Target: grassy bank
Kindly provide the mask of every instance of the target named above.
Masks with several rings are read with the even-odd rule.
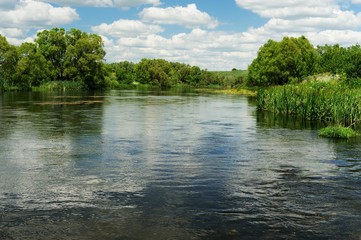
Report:
[[[257,98],[258,109],[270,111],[277,113],[289,115],[296,115],[301,117],[306,120],[319,120],[327,122],[331,125],[352,126],[359,125],[361,118],[361,88],[352,88],[346,84],[335,81],[329,82],[310,81],[310,82],[294,85],[287,85],[268,88],[259,91]]]

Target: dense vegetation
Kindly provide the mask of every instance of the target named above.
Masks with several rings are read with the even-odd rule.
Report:
[[[293,38],[286,37],[280,42],[270,40],[263,46],[259,50],[257,58],[253,60],[253,61],[249,67],[249,73],[248,84],[254,86],[261,86],[280,85],[292,82],[299,82],[305,77],[312,75],[315,69],[317,54],[314,48],[305,37]]]
[[[112,88],[132,88],[136,86],[154,86],[160,88],[168,88],[182,86],[224,88],[235,88],[244,83],[246,76],[243,71],[236,70],[231,72],[233,74],[223,74],[220,72],[211,72],[206,70],[202,70],[196,66],[191,66],[187,64],[175,62],[171,62],[161,59],[143,59],[138,63],[134,63],[126,61],[122,62],[107,64],[107,70],[108,74],[107,81],[108,85]]]
[[[48,90],[61,89],[77,89],[86,88],[90,89],[111,88],[124,88],[147,87],[168,88],[178,86],[184,86],[225,88],[234,88],[244,83],[245,76],[242,71],[234,71],[228,76],[206,70],[202,70],[198,67],[176,62],[171,62],[161,59],[144,59],[137,63],[127,61],[107,64],[104,60],[105,53],[101,37],[94,34],[88,34],[76,29],[67,30],[55,28],[51,30],[45,30],[38,33],[34,43],[24,43],[19,46],[14,46],[8,43],[6,38],[0,35],[0,90],[22,90],[38,88],[44,88]]]
[[[262,110],[269,110],[273,112],[289,115],[296,115],[300,116],[304,119],[311,120],[319,120],[335,124],[340,124],[346,126],[352,126],[361,122],[361,89],[357,88],[353,88],[344,83],[330,82],[327,83],[315,81],[311,81],[306,83],[294,85],[286,85],[264,89],[259,91],[258,96],[258,108]]]
[[[38,33],[34,43],[24,43],[18,47],[13,46],[7,42],[6,37],[0,36],[0,89],[27,89],[51,82],[57,81],[62,82],[67,81],[71,81],[88,88],[98,88],[103,86],[105,77],[103,58],[105,54],[101,37],[94,34],[88,34],[76,29],[72,29],[66,32],[64,29],[45,30]]]
[[[280,42],[270,41],[261,47],[257,57],[252,63],[249,68],[248,84],[254,86],[269,87],[260,89],[258,95],[258,108],[280,114],[300,116],[305,120],[320,120],[326,122],[330,127],[320,130],[320,135],[331,137],[347,137],[356,136],[355,132],[351,134],[352,128],[359,127],[361,122],[361,47],[357,45],[348,47],[342,47],[338,45],[330,46],[319,46],[315,48],[303,37],[298,38],[285,38]]]
[[[268,86],[302,82],[307,77],[317,74],[328,73],[344,77],[351,81],[356,78],[361,78],[361,49],[360,45],[356,45],[348,47],[342,47],[338,45],[331,46],[327,45],[314,47],[304,36],[298,38],[286,37],[280,42],[270,40],[260,48],[258,54],[249,67],[248,85],[253,86],[258,86],[263,87]]]

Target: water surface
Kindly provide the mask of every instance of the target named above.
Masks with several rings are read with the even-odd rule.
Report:
[[[265,114],[257,113],[253,100],[240,96],[157,93],[151,92],[114,91],[100,94],[85,94],[5,93],[0,96],[0,239],[316,239],[359,239],[361,234],[361,138],[349,141],[334,141],[318,137],[316,128],[292,119],[280,119]],[[59,102],[90,101],[95,99],[97,103],[42,105],[38,103]]]

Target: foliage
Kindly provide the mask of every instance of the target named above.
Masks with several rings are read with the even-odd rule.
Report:
[[[35,44],[31,43],[23,43],[18,49],[18,53],[21,57],[16,66],[16,76],[17,84],[20,88],[25,89],[30,89],[31,87],[35,87],[40,85],[43,83],[51,81],[54,77],[51,72],[49,64],[45,58],[40,52],[37,48]]]
[[[315,64],[317,57],[317,53],[306,37],[303,36],[298,38],[288,37],[284,37],[281,42],[270,40],[260,48],[256,59],[254,59],[249,68],[248,84],[252,86],[264,86],[281,85],[293,82],[300,82],[305,77],[313,74],[315,70]]]
[[[257,99],[258,109],[265,110],[288,115],[296,115],[308,120],[321,120],[345,126],[355,125],[359,123],[361,119],[361,88],[351,88],[346,85],[335,82],[328,82],[330,83],[312,81],[302,84],[278,86],[260,90],[258,93]]]
[[[240,70],[232,69],[232,71],[219,71],[213,72],[217,77],[218,78],[221,85],[222,86],[225,88],[237,88],[244,87],[248,73],[248,71],[246,70]]]
[[[140,62],[135,64],[127,61],[116,63],[107,64],[106,68],[108,72],[108,81],[111,85],[122,89],[128,85],[139,88],[141,84],[142,87],[149,86],[145,88],[151,87],[166,88],[188,85],[196,87],[213,85],[223,85],[222,81],[216,74],[203,70],[196,66],[192,66],[177,62],[169,62],[163,59],[142,59]]]
[[[330,138],[342,138],[346,139],[358,136],[359,134],[353,129],[349,127],[337,126],[332,126],[324,128],[323,128],[319,130],[319,136]]]
[[[14,76],[16,65],[18,61],[19,56],[18,55],[15,47],[11,45],[7,42],[6,38],[0,35],[0,89],[7,89],[12,88],[16,85],[15,80],[15,76]]]
[[[356,45],[345,48],[337,44],[333,46],[326,45],[324,46],[318,46],[317,50],[318,54],[317,67],[317,72],[321,73],[326,72],[337,74],[345,75],[346,78],[361,78],[361,49],[360,45]]]
[[[14,87],[21,89],[29,89],[54,81],[74,81],[79,83],[87,88],[100,88],[105,86],[105,80],[106,74],[103,61],[105,54],[101,37],[94,34],[88,34],[76,29],[72,29],[67,32],[63,29],[54,28],[50,30],[45,30],[38,33],[34,43],[24,43],[18,47],[13,46],[8,43],[5,37],[0,35],[0,89],[8,89]]]

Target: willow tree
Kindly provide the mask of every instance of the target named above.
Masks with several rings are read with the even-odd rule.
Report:
[[[308,39],[303,36],[298,38],[288,37],[284,37],[282,41],[278,42],[273,40],[270,40],[260,48],[256,59],[254,59],[249,68],[248,84],[255,86],[261,86],[280,85],[292,82],[297,82],[301,80],[305,77],[311,75],[315,70],[317,56],[317,52]]]
[[[101,37],[95,34],[88,34],[79,30],[75,29],[71,29],[66,36],[68,45],[67,46],[64,63],[64,76],[69,79],[82,82],[89,88],[94,88],[103,87],[104,83],[105,76],[105,72],[103,63],[103,59],[105,55],[105,52],[103,48],[103,42]]]
[[[3,88],[7,88],[11,87],[15,85],[15,75],[14,77],[15,70],[19,57],[17,53],[16,47],[8,43],[7,39],[4,36],[0,35],[0,89]]]
[[[16,66],[16,72],[15,77],[16,75],[17,86],[23,89],[28,89],[34,86],[38,86],[55,78],[51,70],[50,71],[51,67],[34,43],[24,43],[18,48],[18,52],[19,56],[21,56]]]
[[[105,55],[104,46],[101,37],[95,34],[88,34],[76,29],[72,29],[66,32],[64,29],[55,28],[50,30],[45,30],[39,33],[35,41],[40,52],[44,56],[50,67],[51,74],[55,78],[52,80],[62,81],[66,80],[71,81],[77,81],[82,83],[89,88],[96,88],[104,86],[105,72],[103,64],[103,59]]]

